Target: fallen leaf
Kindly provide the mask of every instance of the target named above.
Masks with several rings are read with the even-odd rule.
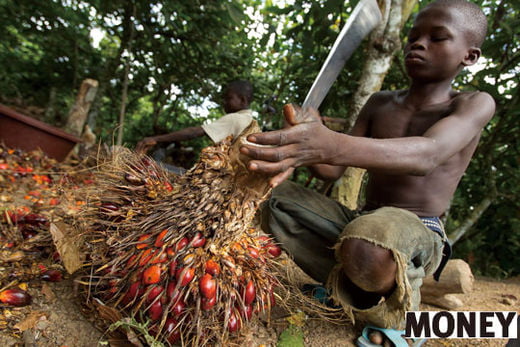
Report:
[[[122,319],[122,315],[118,309],[108,306],[105,305],[97,301],[93,301],[99,314],[100,318],[101,318],[108,321],[112,323],[114,323]]]
[[[28,329],[30,329],[34,328],[38,321],[42,319],[42,318],[47,319],[47,316],[45,312],[35,311],[30,313],[27,317],[27,318],[20,322],[15,325],[14,328],[19,330],[22,332]]]
[[[65,267],[69,274],[73,274],[77,270],[82,267],[83,262],[82,262],[78,244],[79,244],[77,235],[73,233],[69,232],[73,228],[64,223],[50,223],[50,231],[55,245],[60,255],[60,257]]]
[[[49,285],[43,282],[41,292],[43,293],[48,300],[48,301],[52,302],[55,301],[56,297],[53,291]]]
[[[306,315],[305,313],[300,311],[286,318],[289,323],[296,326],[301,327],[305,324],[306,319]]]

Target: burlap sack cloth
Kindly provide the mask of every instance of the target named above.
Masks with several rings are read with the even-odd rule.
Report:
[[[402,329],[404,325],[405,311],[417,310],[420,302],[420,287],[425,276],[432,274],[440,263],[443,245],[441,237],[427,228],[415,214],[399,208],[385,207],[369,212],[352,211],[329,198],[291,182],[285,182],[273,190],[271,198],[262,208],[262,227],[264,231],[271,233],[302,269],[316,280],[325,284],[332,291],[332,297],[354,321],[363,321],[380,327]],[[341,265],[341,254],[336,251],[343,240],[348,238],[356,238],[363,239],[390,250],[397,264],[396,289],[388,298],[381,297],[378,303],[368,308],[356,306],[351,289],[353,285],[344,274]]]

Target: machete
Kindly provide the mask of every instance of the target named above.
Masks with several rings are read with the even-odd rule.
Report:
[[[339,34],[320,71],[306,97],[302,107],[312,107],[317,110],[346,62],[361,42],[376,26],[381,21],[382,16],[376,0],[360,0],[349,17],[346,23]]]

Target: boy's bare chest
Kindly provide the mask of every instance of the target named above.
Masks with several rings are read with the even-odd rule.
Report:
[[[421,136],[430,128],[450,113],[447,107],[437,108],[433,108],[422,110],[411,110],[391,103],[381,108],[371,116],[370,123],[370,136],[374,138],[393,138],[400,137]]]

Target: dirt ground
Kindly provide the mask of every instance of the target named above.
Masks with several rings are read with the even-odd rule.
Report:
[[[107,340],[106,334],[96,328],[94,322],[83,314],[74,290],[73,282],[69,279],[58,283],[44,283],[42,287],[33,286],[29,291],[33,297],[33,302],[30,306],[19,308],[0,307],[0,313],[4,319],[16,320],[17,324],[15,329],[4,327],[0,331],[0,347],[26,346],[31,347],[86,347],[103,345]],[[472,293],[461,298],[465,304],[460,310],[465,311],[478,310],[501,311],[520,311],[520,277],[501,281],[484,278],[476,278]],[[348,324],[341,326],[329,323],[317,318],[306,317],[302,322],[305,346],[354,346],[354,341],[361,329]],[[254,323],[246,333],[245,338],[239,345],[243,346],[276,346],[280,334],[288,327],[287,312],[275,310],[269,324],[261,321]],[[505,346],[506,340],[476,340],[437,339],[427,341],[423,346]],[[434,307],[424,305],[423,310],[440,310]]]

